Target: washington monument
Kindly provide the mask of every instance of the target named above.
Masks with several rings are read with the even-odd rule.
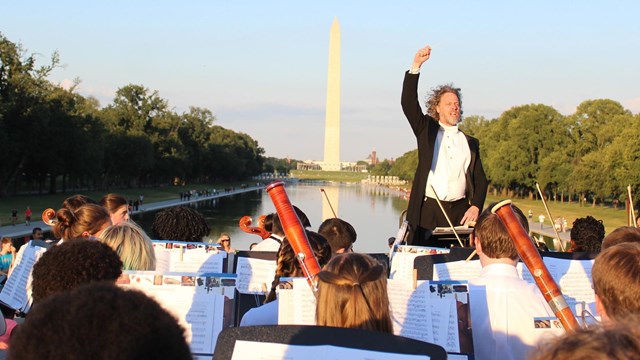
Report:
[[[340,153],[340,30],[337,16],[333,21],[330,31],[328,67],[325,132],[324,158],[322,166],[322,170],[338,171],[341,170]]]

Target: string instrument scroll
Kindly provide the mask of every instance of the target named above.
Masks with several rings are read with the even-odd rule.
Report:
[[[495,205],[490,211],[498,216],[505,226],[521,259],[532,275],[538,288],[539,288],[548,304],[567,332],[574,332],[580,327],[578,322],[567,303],[558,286],[546,267],[541,256],[527,233],[519,221],[511,205],[511,200],[505,200]]]
[[[306,232],[293,207],[284,188],[284,182],[278,181],[267,185],[266,190],[270,196],[280,220],[285,234],[294,251],[309,284],[315,292],[317,289],[317,282],[316,275],[322,270],[309,243]]]
[[[57,223],[56,212],[53,208],[48,208],[43,211],[42,215],[42,219],[45,224],[50,226],[54,226]]]
[[[265,216],[264,215],[259,218],[258,222],[258,226],[251,226],[253,221],[250,216],[243,216],[239,221],[239,225],[240,229],[247,233],[254,234],[259,236],[263,239],[267,238],[272,234],[263,227],[264,221]]]

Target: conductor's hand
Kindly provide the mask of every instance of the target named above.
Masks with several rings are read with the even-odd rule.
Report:
[[[427,45],[416,53],[412,67],[412,68],[416,69],[420,68],[422,64],[430,58],[431,48],[429,45]]]
[[[479,215],[479,208],[475,206],[471,206],[465,213],[460,223],[461,224],[463,225],[476,222]]]

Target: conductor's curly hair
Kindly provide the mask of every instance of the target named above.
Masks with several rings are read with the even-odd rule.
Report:
[[[79,238],[65,241],[60,245],[54,246],[47,250],[33,266],[32,295],[35,304],[54,294],[69,291],[85,284],[96,282],[109,281],[114,283],[122,273],[122,263],[119,257],[109,246],[98,241]]]
[[[433,118],[439,121],[439,116],[436,110],[437,105],[438,106],[443,95],[447,93],[452,93],[456,95],[458,99],[459,103],[460,111],[460,117],[463,113],[462,106],[462,96],[460,88],[456,88],[452,83],[441,85],[432,89],[426,101],[427,114]]]

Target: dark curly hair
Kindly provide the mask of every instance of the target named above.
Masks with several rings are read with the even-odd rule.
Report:
[[[461,89],[453,86],[455,85],[451,84],[445,84],[431,89],[431,92],[428,97],[426,101],[427,114],[433,118],[439,121],[439,116],[436,110],[437,105],[438,106],[443,95],[447,93],[452,93],[456,95],[458,99],[460,110],[460,117],[463,113],[462,106],[462,100]]]
[[[189,207],[183,206],[175,206],[162,211],[156,214],[152,227],[152,231],[156,240],[172,240],[194,242],[202,242],[203,238],[209,234],[210,228],[206,222],[204,216],[197,211]]]
[[[98,241],[82,239],[65,240],[61,245],[50,247],[33,266],[32,296],[35,304],[54,294],[68,291],[76,288],[84,284],[105,281],[115,282],[121,274],[122,263],[119,257],[109,246]]]
[[[277,258],[277,266],[274,278],[270,292],[267,296],[264,303],[268,303],[276,299],[276,290],[281,277],[299,277],[304,275],[291,244],[285,236],[278,251]],[[306,230],[307,237],[310,245],[321,268],[331,260],[332,253],[331,248],[327,240],[321,235],[312,231]]]
[[[173,317],[156,302],[139,291],[122,289],[115,285],[102,283],[85,285],[71,292],[58,294],[50,297],[32,309],[24,323],[17,328],[11,340],[9,358],[16,359],[181,359],[192,359],[190,349],[185,339],[184,330]]]
[[[600,252],[603,239],[605,235],[605,229],[601,220],[598,220],[591,216],[587,216],[583,218],[579,218],[574,221],[570,232],[570,236],[572,243],[572,251],[577,252],[592,252],[596,253]]]

